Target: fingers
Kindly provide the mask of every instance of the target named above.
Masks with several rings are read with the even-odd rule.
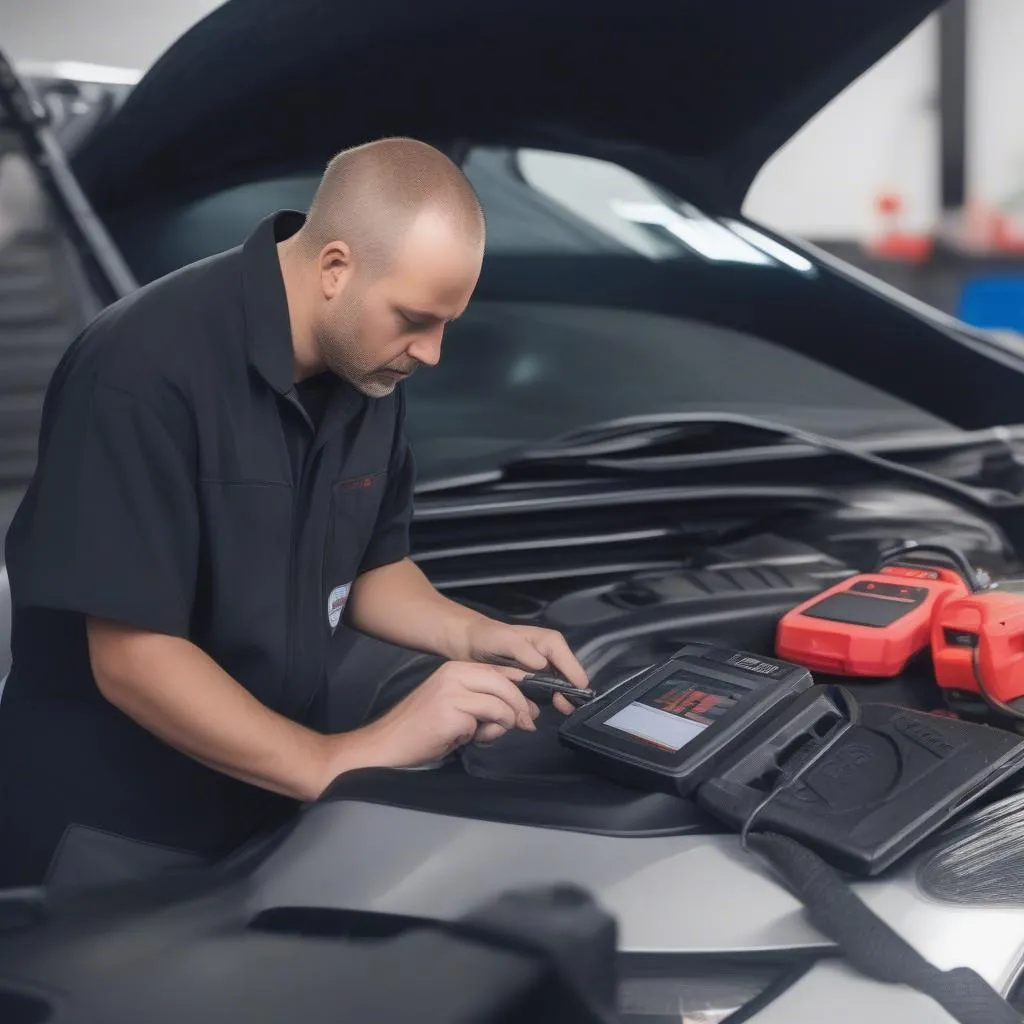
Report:
[[[498,673],[516,684],[520,683],[524,677],[528,674],[527,670],[508,666],[488,666]]]
[[[474,745],[482,747],[491,745],[508,731],[503,725],[496,723],[486,723],[478,726],[472,740]],[[540,709],[532,702],[528,701],[534,719],[538,718]]]
[[[561,694],[555,694],[552,700],[553,706],[564,715],[572,714],[575,710],[574,706],[570,703],[566,697]]]
[[[509,645],[508,654],[518,664],[531,671],[540,671],[548,666],[548,658],[537,646],[529,635],[525,633],[514,634],[514,643]]]
[[[477,746],[487,746],[493,743],[504,735],[508,731],[502,726],[495,723],[487,723],[478,727],[473,737],[473,743]]]
[[[578,688],[585,689],[590,685],[587,675],[562,635],[555,631],[539,630],[531,636],[533,645],[544,657],[565,679]]]
[[[554,630],[534,628],[519,628],[513,633],[503,655],[495,656],[492,663],[513,661],[530,671],[540,671],[551,667],[574,686],[583,689],[589,686],[587,675],[561,633]]]
[[[486,736],[496,738],[509,730],[518,727],[527,731],[537,731],[531,714],[527,711],[520,713],[501,697],[489,693],[466,690],[457,702],[457,710],[470,715],[480,724],[474,732],[474,739],[481,731],[481,725]]]
[[[524,674],[520,671],[480,665],[466,665],[467,670],[460,681],[467,691],[482,695],[488,695],[501,701],[509,708],[514,718],[510,728],[517,724],[522,728],[535,731],[534,720],[539,714],[539,708],[524,695],[517,684]]]

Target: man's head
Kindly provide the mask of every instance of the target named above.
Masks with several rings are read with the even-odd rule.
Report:
[[[443,153],[414,139],[384,139],[342,152],[330,162],[311,205],[305,225],[288,244],[292,260],[299,264],[310,352],[296,352],[297,365],[310,369],[326,367],[372,398],[389,394],[400,380],[419,365],[435,365],[439,359],[443,327],[466,308],[479,276],[484,246],[484,221],[479,201],[461,170]]]

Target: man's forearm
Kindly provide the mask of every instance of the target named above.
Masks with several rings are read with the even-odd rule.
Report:
[[[409,558],[361,574],[353,584],[346,611],[346,621],[356,629],[390,643],[456,660],[466,660],[469,656],[468,633],[472,626],[489,620],[484,616],[441,595],[418,567]]]
[[[194,644],[182,639],[125,629],[116,625],[93,622],[89,626],[90,654],[97,683],[104,696],[127,715],[168,744],[208,766],[246,782],[301,800],[315,799],[329,779],[346,768],[340,745],[350,744],[354,768],[359,764],[359,737],[325,737],[266,708]]]

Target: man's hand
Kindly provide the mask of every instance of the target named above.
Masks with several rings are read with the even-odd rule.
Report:
[[[518,669],[457,662],[446,662],[417,689],[375,722],[349,733],[324,735],[287,719],[265,707],[197,647],[183,639],[159,635],[96,620],[88,620],[87,633],[91,662],[99,690],[110,702],[169,745],[209,767],[249,783],[303,801],[315,800],[338,775],[353,769],[369,767],[409,767],[433,761],[468,742],[489,744],[514,727],[533,732],[539,709],[517,685],[524,673]]]
[[[514,727],[533,732],[539,708],[524,695],[517,684],[524,674],[514,669],[458,662],[446,662],[415,690],[379,719],[351,734],[337,737],[338,756],[332,767],[335,775],[357,766],[411,767],[431,762],[470,742],[484,745],[492,742]]]
[[[529,671],[551,670],[579,688],[588,688],[587,676],[562,636],[557,631],[530,626],[505,624],[462,606],[439,594],[417,566],[409,558],[363,573],[354,582],[346,610],[348,624],[370,635],[397,645],[436,654],[456,662],[478,662],[509,665]],[[556,695],[553,703],[565,715],[575,710],[563,696]]]
[[[466,658],[471,661],[495,664],[511,664],[533,672],[551,669],[577,688],[585,689],[589,685],[586,673],[572,652],[562,634],[554,630],[524,625],[512,625],[489,619],[482,618],[468,624],[466,639],[467,647]],[[568,714],[575,710],[564,696],[556,694],[552,702],[562,713]]]

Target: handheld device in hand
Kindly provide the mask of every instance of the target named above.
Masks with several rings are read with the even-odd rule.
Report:
[[[524,677],[520,682],[520,686],[524,693],[531,697],[545,698],[558,694],[562,694],[573,704],[577,706],[588,702],[595,697],[595,692],[590,689],[582,689],[574,686],[568,681],[560,677],[542,673],[532,673]]]
[[[825,860],[850,873],[866,876],[878,874],[959,811],[1024,767],[1024,738],[1000,729],[878,703],[860,704],[853,715],[834,700],[831,687],[816,686],[797,699],[701,786],[696,797],[701,806],[735,830],[781,833],[818,852]]]
[[[935,676],[949,706],[954,710],[1019,722],[1024,721],[1024,580],[1000,582],[998,588],[949,599],[939,607],[932,622],[931,643]]]
[[[775,649],[778,656],[817,671],[837,676],[891,678],[901,673],[912,657],[929,647],[932,617],[938,604],[951,596],[962,596],[980,588],[974,571],[959,552],[939,546],[906,545],[885,556],[877,572],[856,575],[833,586],[789,611],[778,623]],[[954,569],[941,565],[907,564],[897,560],[910,551],[939,551],[958,567]]]
[[[589,757],[597,771],[629,784],[686,795],[710,775],[719,762],[814,681],[806,669],[772,658],[695,642],[680,649],[670,659],[606,691],[567,717],[558,730],[561,743]]]

